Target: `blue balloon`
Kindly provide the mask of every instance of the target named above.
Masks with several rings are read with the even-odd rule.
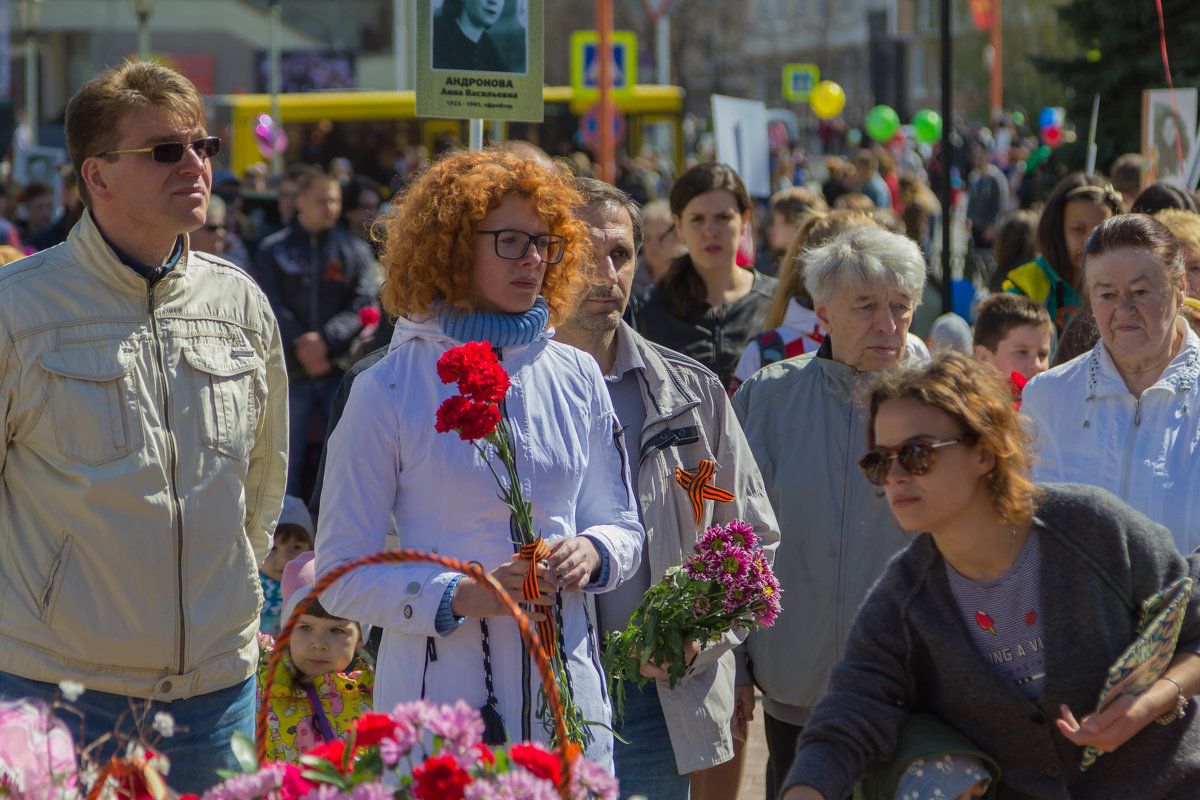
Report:
[[[1056,109],[1052,107],[1045,107],[1039,112],[1038,119],[1039,127],[1044,129],[1056,125],[1058,121],[1058,114]]]

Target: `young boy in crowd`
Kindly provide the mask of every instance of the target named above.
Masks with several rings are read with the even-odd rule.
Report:
[[[979,360],[993,365],[1009,378],[1014,387],[1014,396],[1019,400],[1021,390],[1027,381],[1048,368],[1054,327],[1047,310],[1028,296],[1013,294],[994,294],[981,301],[977,308],[973,337],[975,357]]]
[[[301,754],[317,745],[345,739],[359,717],[372,709],[373,674],[368,666],[350,670],[359,664],[358,649],[363,643],[362,627],[356,622],[331,616],[316,599],[298,617],[287,646],[288,650],[268,685],[269,652],[264,651],[259,676],[260,702],[268,704],[267,760],[297,763]],[[281,619],[285,624],[315,584],[314,553],[309,550],[292,560],[284,569],[282,583],[284,602]]]
[[[260,632],[276,635],[281,627],[281,582],[286,565],[301,554],[314,551],[314,527],[312,517],[303,501],[298,497],[287,495],[285,499],[282,511],[274,533],[273,544],[260,570],[264,601],[261,615]]]

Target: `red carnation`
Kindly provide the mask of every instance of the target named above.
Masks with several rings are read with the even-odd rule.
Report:
[[[481,742],[474,745],[471,749],[476,753],[478,761],[485,764],[489,767],[495,765],[495,756],[488,746]]]
[[[497,357],[488,342],[469,342],[463,345],[449,349],[438,359],[437,368],[439,377],[443,383],[450,383],[460,381],[484,364],[498,362]]]
[[[377,325],[380,321],[381,317],[380,310],[373,306],[365,306],[359,310],[359,320],[362,327],[367,328]]]
[[[427,759],[422,765],[414,768],[412,789],[415,797],[419,800],[462,800],[466,787],[473,783],[470,774],[461,768],[453,756],[446,755]]]
[[[302,777],[302,769],[294,764],[285,764],[283,768],[283,776],[280,791],[280,800],[300,800],[312,790],[317,785]]]
[[[437,411],[435,428],[440,433],[454,431],[458,432],[462,440],[467,441],[486,437],[494,432],[500,420],[500,411],[494,404],[475,402],[457,394],[444,401]]]
[[[511,747],[509,753],[511,760],[525,768],[538,777],[552,782],[557,786],[561,778],[561,763],[556,755],[532,744],[518,744]]]
[[[338,769],[344,773],[348,773],[348,767],[346,763],[346,744],[342,741],[335,741],[322,744],[309,750],[304,754],[312,757],[324,759],[335,765]]]
[[[498,363],[477,363],[470,372],[460,376],[458,383],[460,392],[474,400],[487,403],[498,403],[503,400],[510,386],[509,376],[505,369]]]
[[[355,749],[376,745],[386,738],[394,738],[399,723],[387,714],[369,712],[362,715],[358,720],[355,727]]]

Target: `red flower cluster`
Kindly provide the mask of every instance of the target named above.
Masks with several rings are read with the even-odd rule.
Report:
[[[561,763],[557,755],[532,744],[517,744],[510,747],[509,754],[511,760],[525,768],[539,778],[552,781],[557,785],[561,779]]]
[[[324,759],[332,763],[344,774],[349,774],[350,766],[346,751],[346,743],[339,740],[322,744],[307,751],[306,755]]]
[[[438,374],[443,383],[457,382],[460,392],[472,400],[484,403],[498,403],[503,400],[510,386],[508,374],[500,364],[490,344],[486,342],[471,342],[447,350],[437,362]]]
[[[438,374],[443,383],[456,383],[461,394],[447,398],[437,410],[436,430],[441,433],[457,431],[462,439],[467,441],[486,437],[494,432],[501,416],[497,404],[505,397],[510,385],[509,377],[488,342],[470,342],[447,350],[437,362]]]
[[[386,738],[394,738],[400,724],[388,714],[369,712],[362,714],[355,725],[354,746],[355,751],[361,748],[368,747],[378,744]]]
[[[378,325],[381,319],[381,315],[379,309],[374,306],[365,306],[359,310],[359,320],[362,327],[367,328]]]
[[[461,395],[456,395],[449,398],[438,408],[435,427],[439,434],[457,430],[461,439],[466,441],[483,438],[494,432],[500,420],[500,409],[494,404],[473,401]]]
[[[453,755],[430,757],[421,765],[413,769],[413,793],[417,800],[462,800],[466,789],[473,781],[472,776],[458,764]]]

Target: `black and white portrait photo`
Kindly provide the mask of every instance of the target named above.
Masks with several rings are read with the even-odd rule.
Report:
[[[441,0],[432,2],[432,67],[439,70],[512,73],[524,74],[527,68],[528,52],[528,0]]]

